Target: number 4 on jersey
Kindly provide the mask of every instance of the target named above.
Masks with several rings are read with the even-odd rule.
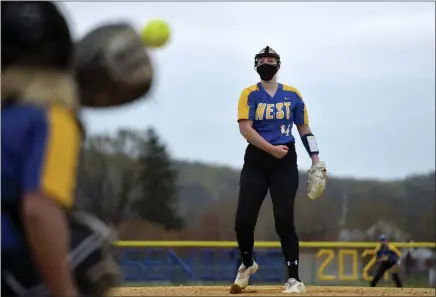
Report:
[[[290,132],[290,127],[291,125],[289,124],[287,125],[282,125],[281,128],[281,134],[286,134],[286,136],[290,136],[289,135],[291,131]]]

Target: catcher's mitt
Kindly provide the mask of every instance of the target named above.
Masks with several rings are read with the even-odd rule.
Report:
[[[101,26],[90,32],[78,42],[76,46],[75,67],[76,78],[79,86],[81,104],[86,107],[109,107],[116,106],[132,102],[147,94],[151,87],[153,76],[153,68],[140,35],[128,24],[122,23]]]
[[[91,214],[82,212],[75,212],[68,216],[71,250],[68,256],[68,261],[78,289],[80,296],[85,296],[102,297],[107,296],[110,290],[115,287],[119,286],[122,279],[121,271],[115,259],[112,243],[116,238],[114,231],[101,221]],[[5,260],[2,253],[2,290],[3,286],[9,290],[11,295],[27,297],[33,296],[50,297],[51,295],[48,289],[34,264],[32,259],[27,249],[18,249],[7,254]]]
[[[71,214],[69,218],[69,224],[71,232],[71,238],[72,250],[69,255],[69,263],[71,268],[74,272],[76,284],[80,293],[85,296],[91,296],[100,297],[107,296],[109,290],[119,285],[122,279],[121,271],[115,259],[113,243],[116,239],[116,235],[115,231],[92,214],[80,211],[76,211]]]
[[[326,170],[326,166],[324,162],[319,162],[315,164],[314,164],[308,172],[309,176],[307,187],[307,194],[310,199],[315,200],[319,198],[325,190],[327,177]]]

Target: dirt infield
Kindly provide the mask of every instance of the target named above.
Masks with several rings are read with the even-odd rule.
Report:
[[[300,294],[308,296],[435,296],[435,289],[417,289],[405,288],[401,289],[393,288],[381,288],[332,286],[309,286],[307,289],[307,294]],[[229,294],[229,287],[225,286],[181,286],[177,287],[171,286],[166,287],[145,287],[123,288],[117,288],[110,296],[226,296],[235,296]],[[238,295],[247,296],[285,296],[289,294],[282,294],[282,286],[250,286],[244,293]]]

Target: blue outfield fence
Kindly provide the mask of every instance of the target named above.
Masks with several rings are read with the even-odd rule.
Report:
[[[124,284],[129,285],[166,284],[176,285],[183,284],[211,284],[228,283],[233,281],[240,263],[239,254],[235,242],[156,241],[150,242],[137,242],[117,242],[118,250],[117,256],[124,273]],[[355,285],[370,281],[375,268],[374,249],[378,243],[340,242],[302,242],[300,252],[300,276],[308,284],[344,284]],[[279,242],[255,242],[255,258],[261,269],[252,277],[252,284],[276,284],[286,282],[287,274]],[[413,277],[418,286],[427,286],[434,281],[434,262],[413,270]],[[435,249],[435,243],[415,243],[411,244],[399,243],[392,243],[399,248],[410,247]],[[384,281],[390,282],[390,276],[386,273]]]
[[[210,282],[212,283],[233,281],[239,265],[239,253],[236,249],[214,248],[183,248],[179,249],[165,248],[121,248],[120,261],[124,274],[124,280],[126,283],[161,282],[168,282],[172,284],[205,283]],[[256,251],[255,256],[257,263],[263,268],[253,278],[254,283],[257,280],[264,282],[273,283],[282,281],[285,272],[284,268],[282,255],[280,249],[267,249],[269,250]]]

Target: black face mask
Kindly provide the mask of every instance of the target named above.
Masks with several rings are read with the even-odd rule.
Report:
[[[267,64],[263,64],[256,67],[257,74],[258,73],[260,76],[261,80],[266,81],[270,81],[278,71],[278,66],[276,65]]]

